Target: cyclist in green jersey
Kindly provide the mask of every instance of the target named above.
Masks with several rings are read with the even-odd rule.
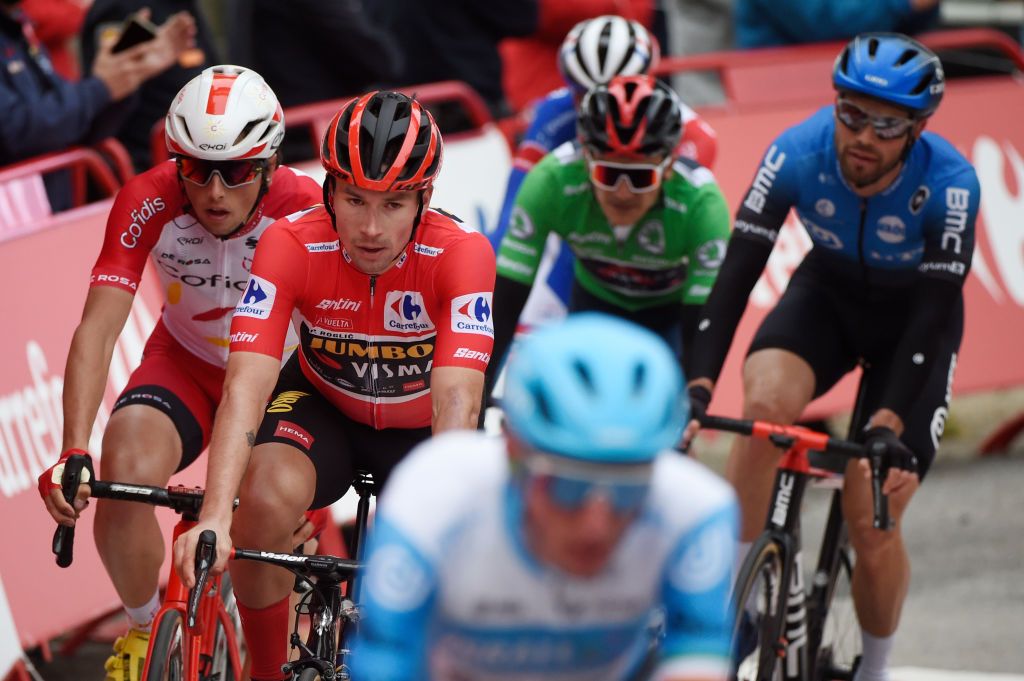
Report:
[[[629,319],[663,336],[679,357],[695,331],[699,309],[707,297],[724,256],[730,221],[728,206],[710,171],[691,161],[672,156],[681,135],[679,99],[669,87],[650,76],[620,76],[587,92],[579,108],[578,141],[566,143],[544,158],[528,173],[518,193],[509,226],[498,251],[494,306],[495,346],[487,374],[487,393],[492,387],[539,269],[548,235],[556,234],[574,251],[574,280],[568,311],[596,310]]]

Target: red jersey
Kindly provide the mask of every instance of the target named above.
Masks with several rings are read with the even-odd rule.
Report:
[[[231,314],[245,286],[256,245],[267,227],[280,218],[322,202],[321,186],[303,172],[282,166],[275,171],[269,190],[247,225],[228,238],[222,239],[211,234],[186,209],[187,198],[182,190],[174,161],[167,161],[133,178],[118,192],[108,218],[103,246],[92,272],[91,286],[111,285],[136,293],[148,256],[152,258],[165,293],[162,319],[170,335],[188,351],[209,363],[222,367],[226,364]]]
[[[304,375],[346,416],[376,428],[415,428],[431,426],[430,374],[433,366],[456,366],[485,371],[494,342],[491,310],[495,273],[495,256],[486,238],[439,211],[426,210],[413,238],[392,267],[380,275],[367,275],[354,267],[323,205],[273,224],[261,239],[245,293],[235,311],[231,328],[231,350],[255,352],[280,358],[283,338],[292,315],[300,335],[299,362]]]

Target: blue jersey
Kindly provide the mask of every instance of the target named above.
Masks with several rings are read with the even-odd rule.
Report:
[[[420,446],[396,469],[382,495],[368,549],[367,566],[360,599],[364,608],[352,656],[353,677],[387,680],[564,681],[623,681],[634,671],[650,646],[652,622],[664,621],[658,672],[663,676],[725,676],[728,670],[730,625],[726,607],[733,567],[737,511],[733,492],[723,480],[694,460],[666,452],[657,460],[647,504],[621,540],[602,572],[590,578],[573,577],[535,560],[524,541],[522,497],[512,482],[503,440],[474,432],[444,434]]]
[[[526,174],[546,155],[566,142],[576,139],[576,105],[570,88],[563,88],[552,92],[536,104],[531,122],[516,152],[497,226],[486,231],[496,253],[509,225],[517,194]],[[710,168],[716,152],[715,132],[690,108],[681,103],[682,137],[676,153]],[[546,256],[552,260],[545,283],[559,300],[567,306],[573,278],[573,257],[569,248],[562,248],[560,243],[553,243],[548,249]]]
[[[884,191],[864,199],[851,190],[841,173],[835,145],[835,119],[831,105],[781,134],[769,148],[736,216],[733,234],[774,241],[789,209],[793,208],[813,243],[815,254],[836,262],[876,271],[917,271],[962,281],[969,267],[974,243],[974,224],[980,201],[980,187],[973,167],[949,142],[928,131],[914,144],[897,178]]]

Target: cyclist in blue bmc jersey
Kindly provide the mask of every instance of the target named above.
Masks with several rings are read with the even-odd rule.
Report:
[[[792,207],[814,243],[775,309],[766,317],[750,346],[743,370],[746,417],[792,424],[812,398],[824,393],[861,360],[867,361],[866,423],[857,424],[865,441],[882,441],[904,452],[884,480],[896,526],[890,533],[873,528],[869,477],[866,468],[847,471],[842,505],[857,556],[852,588],[865,646],[855,681],[887,680],[887,660],[909,582],[909,563],[901,535],[900,518],[933,458],[947,417],[953,373],[964,324],[962,287],[970,267],[980,190],[974,169],[945,139],[923,130],[942,99],[945,77],[936,54],[901,34],[861,34],[844,48],[834,65],[835,103],[781,134],[769,148],[739,210],[725,260],[699,322],[692,357],[691,403],[697,416],[706,408],[749,294],[766,263],[779,229]],[[737,439],[726,472],[738,491],[742,508],[741,539],[749,543],[763,527],[777,458],[772,444]]]
[[[444,434],[422,445],[394,470],[378,506],[360,598],[364,608],[352,656],[352,678],[446,681],[623,681],[643,668],[668,681],[724,681],[728,672],[729,626],[727,599],[733,566],[737,507],[727,483],[697,462],[669,449],[678,442],[689,411],[678,362],[661,339],[633,323],[598,313],[582,313],[539,329],[522,342],[509,361],[505,401],[508,436],[496,439],[475,431]]]
[[[660,52],[657,41],[639,22],[612,15],[605,15],[580,22],[568,33],[559,53],[559,68],[568,86],[552,92],[534,105],[532,121],[517,148],[497,226],[487,234],[496,252],[509,226],[517,194],[526,174],[546,155],[563,144],[576,138],[577,107],[584,94],[595,85],[608,83],[616,75],[640,75],[649,73],[658,64]],[[711,168],[716,152],[716,138],[713,129],[690,108],[681,103],[680,112],[683,131],[676,153]],[[547,285],[563,305],[568,305],[573,277],[571,251],[558,245],[554,250],[556,257],[546,281]]]

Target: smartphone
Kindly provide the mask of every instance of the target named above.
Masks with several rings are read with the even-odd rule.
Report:
[[[157,27],[149,21],[136,15],[131,15],[124,23],[117,41],[110,51],[117,53],[153,39],[156,37]]]

